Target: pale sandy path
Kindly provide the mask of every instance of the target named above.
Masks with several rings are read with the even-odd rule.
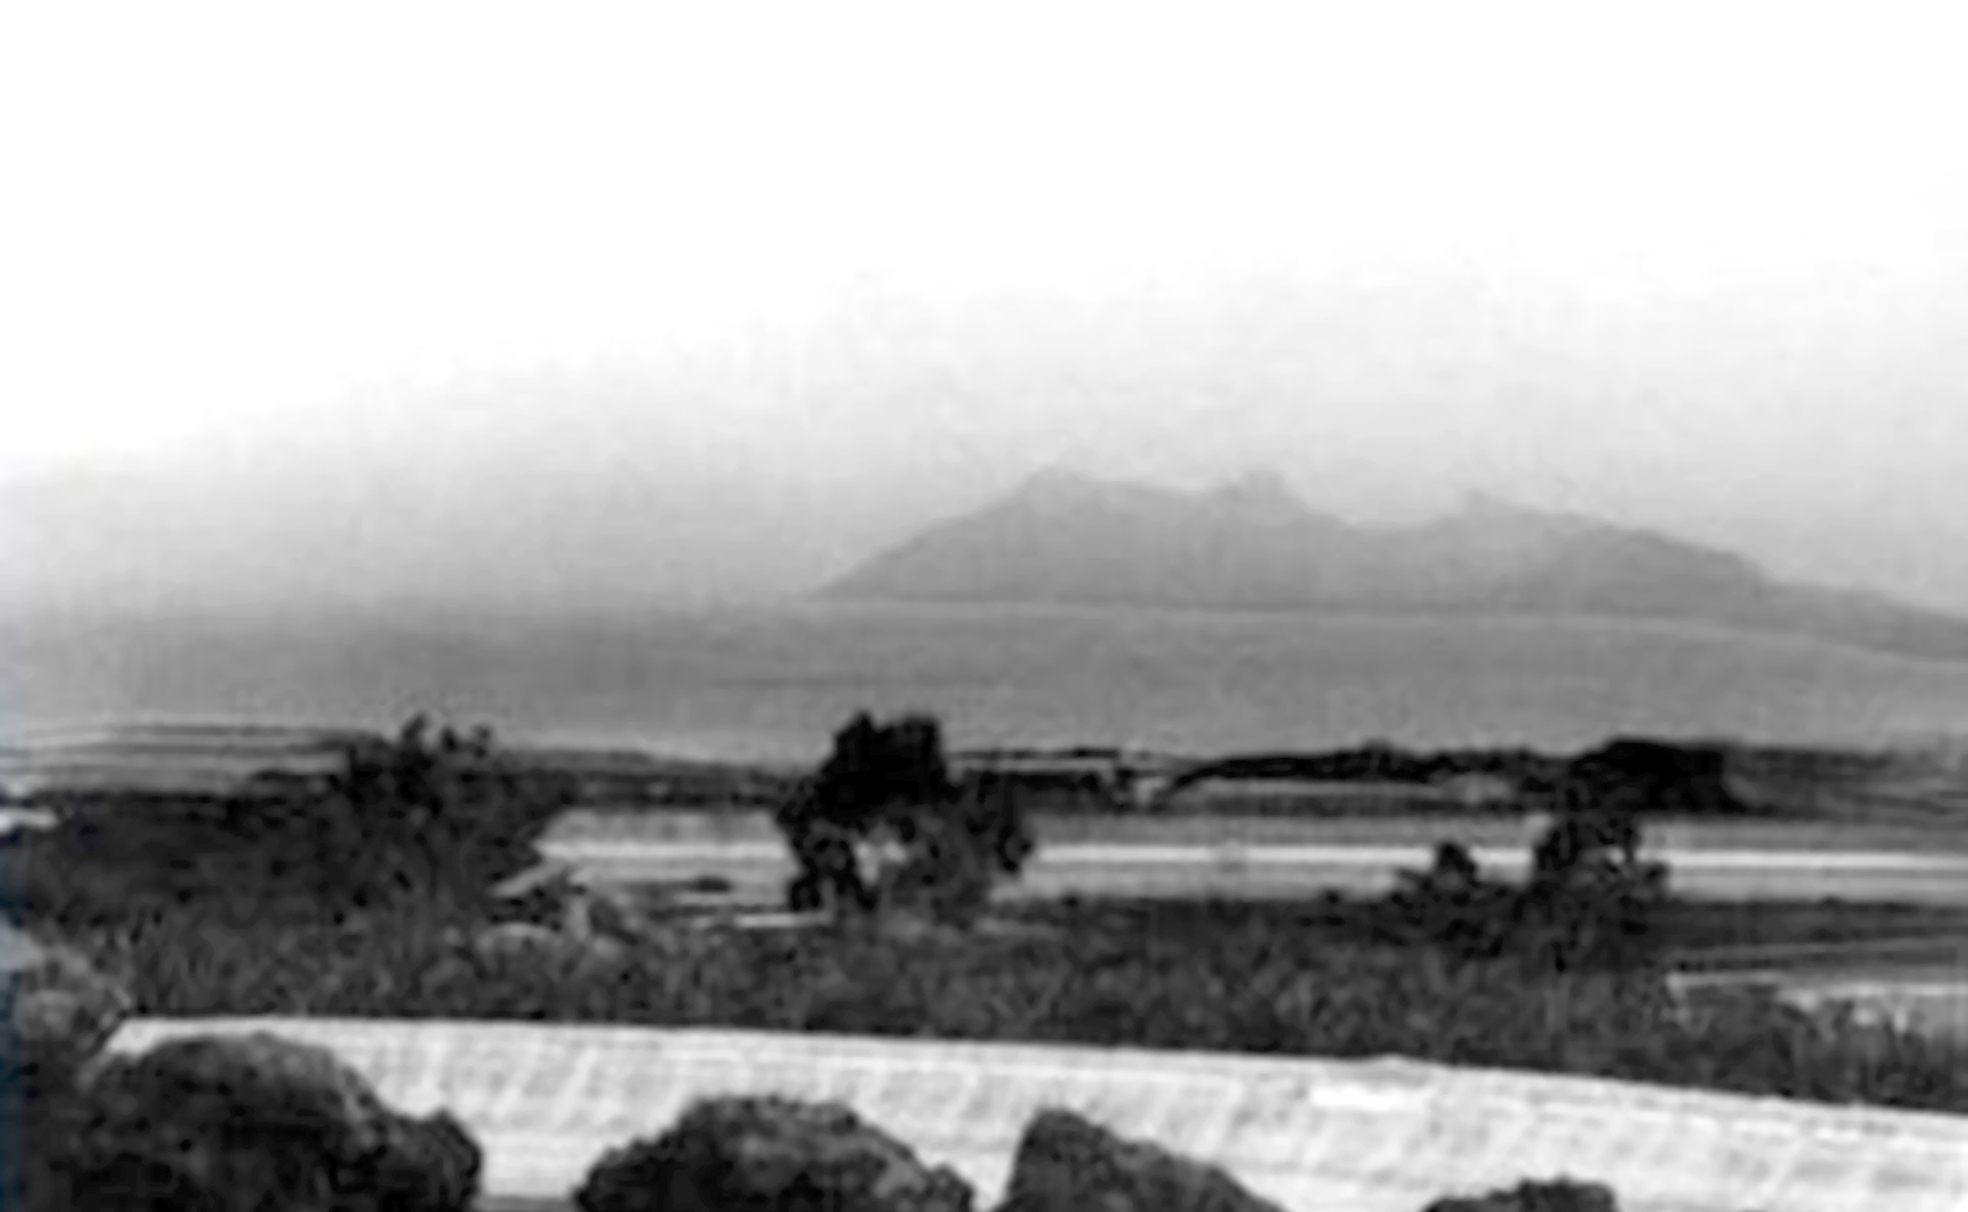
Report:
[[[1424,868],[1431,858],[1428,846],[1238,843],[1177,845],[1081,842],[1045,845],[1006,895],[1017,898],[1071,895],[1309,897],[1324,891],[1369,892],[1391,887],[1400,871]],[[1675,891],[1696,898],[1804,900],[1822,898],[1968,906],[1968,854],[1949,852],[1697,849],[1666,848],[1652,852],[1670,865]],[[553,840],[542,847],[551,858],[577,867],[606,882],[663,882],[715,875],[739,889],[770,894],[792,873],[784,845],[773,839],[744,837],[722,840],[589,837]],[[1477,846],[1473,856],[1487,870],[1504,877],[1521,876],[1527,862],[1524,848]]]

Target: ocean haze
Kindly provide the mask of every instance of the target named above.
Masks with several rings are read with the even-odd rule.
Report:
[[[832,730],[856,709],[936,711],[956,744],[1129,744],[1200,754],[1238,749],[1336,745],[1377,737],[1412,745],[1493,743],[1583,748],[1616,733],[1865,744],[1968,733],[1968,665],[1910,661],[1846,648],[1683,625],[1552,620],[1442,620],[1114,610],[873,608],[814,605],[551,619],[473,615],[193,619],[49,620],[31,634],[0,629],[0,694],[8,705],[7,733],[140,720],[195,720],[389,727],[419,710],[530,739],[639,746],[681,755],[811,761],[822,755]]]
[[[1604,11],[1582,5],[992,6],[961,14],[902,4],[628,6],[577,13],[480,5],[211,6],[196,0],[101,19],[74,5],[19,5],[0,21],[0,135],[12,187],[0,193],[0,627],[14,660],[0,721],[128,710],[392,715],[425,698],[537,727],[806,737],[862,690],[947,706],[969,731],[1191,731],[1214,738],[1658,724],[1838,731],[1901,718],[1949,724],[1956,671],[1806,643],[1569,623],[1547,651],[1502,622],[1427,622],[1190,619],[839,615],[799,603],[888,547],[989,506],[1046,469],[1188,493],[1261,472],[1231,497],[1266,538],[1220,552],[1260,605],[1306,578],[1278,501],[1294,496],[1345,531],[1419,527],[1428,574],[1529,560],[1539,534],[1458,534],[1467,497],[1657,536],[1579,557],[1556,579],[1651,593],[1662,542],[1704,548],[1702,584],[1760,595],[1742,562],[1794,586],[1831,586],[1968,616],[1968,158],[1946,155],[1968,96],[1948,18],[1760,4]],[[1374,559],[1335,539],[1326,577]]]
[[[1834,376],[1764,364],[1751,379],[1698,376],[1701,357],[1628,365],[1613,351],[1561,359],[1558,321],[1493,316],[1418,284],[1380,296],[1248,282],[1234,289],[1076,305],[1030,296],[945,308],[871,291],[823,323],[768,326],[747,339],[610,370],[576,366],[349,397],[338,407],[259,413],[129,451],[0,468],[0,545],[10,564],[0,606],[290,608],[334,602],[512,606],[611,605],[770,599],[800,594],[925,525],[976,509],[1046,467],[1190,488],[1269,468],[1309,503],[1351,522],[1415,522],[1453,512],[1470,493],[1667,533],[1750,557],[1786,579],[1876,590],[1939,609],[1968,610],[1968,509],[1957,468],[1968,443],[1968,410],[1861,373],[1889,367],[1884,353]]]

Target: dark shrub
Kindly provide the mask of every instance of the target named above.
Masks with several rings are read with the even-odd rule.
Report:
[[[1069,1111],[1044,1110],[1027,1126],[1019,1144],[1005,1202],[999,1212],[1081,1212],[1092,1208],[1108,1212],[1283,1212],[1278,1206],[1251,1194],[1220,1168],[1195,1162],[1148,1143],[1126,1140]]]
[[[1392,916],[1382,934],[1388,941],[1406,945],[1431,945],[1461,959],[1491,959],[1503,954],[1511,941],[1519,898],[1514,888],[1486,880],[1466,847],[1452,841],[1437,845],[1433,866],[1425,872],[1403,872],[1382,907]]]
[[[68,947],[43,944],[1,923],[5,968],[0,971],[0,1095],[0,1208],[25,1206],[29,1193],[48,1189],[45,1166],[53,1151],[70,1136],[80,1080],[134,1005],[126,992]]]
[[[1559,783],[1558,815],[1532,849],[1530,878],[1515,910],[1512,951],[1553,969],[1643,966],[1656,958],[1660,914],[1668,900],[1668,871],[1664,863],[1643,861],[1639,856],[1642,817],[1661,808],[1662,785],[1588,763]]]
[[[0,922],[7,939],[7,967],[0,971],[0,1031],[4,1031],[6,1047],[0,1051],[0,1074],[11,1088],[68,1085],[86,1061],[96,1055],[134,1007],[129,994],[71,947],[45,944]]]
[[[946,1168],[928,1168],[908,1149],[838,1104],[807,1104],[779,1098],[736,1098],[700,1101],[663,1135],[612,1151],[598,1161],[574,1197],[582,1212],[969,1212],[973,1195],[962,1179]]]
[[[351,746],[325,800],[301,802],[296,813],[317,859],[308,866],[328,900],[375,900],[400,892],[447,888],[470,895],[532,865],[536,837],[574,799],[574,784],[565,777],[521,772],[494,750],[490,730],[479,726],[466,737],[445,727],[432,742],[427,721],[419,715],[406,724],[393,743],[368,742]]]
[[[110,1208],[175,1212],[190,1208],[227,1212],[277,1208],[301,1212],[466,1212],[475,1200],[481,1158],[477,1147],[454,1120],[443,1114],[418,1121],[384,1108],[364,1080],[326,1051],[265,1035],[193,1038],[165,1042],[140,1057],[111,1059],[84,1085],[69,1135],[48,1158],[49,1184],[34,1195],[39,1212]]]
[[[1524,1182],[1512,1190],[1494,1192],[1480,1197],[1440,1199],[1429,1205],[1425,1212],[1618,1212],[1614,1193],[1602,1186],[1561,1179],[1553,1182]]]
[[[982,910],[995,876],[1017,874],[1035,846],[1014,797],[973,784],[962,788],[951,780],[943,751],[940,726],[931,716],[908,716],[880,725],[862,712],[835,734],[833,752],[820,769],[784,802],[774,817],[800,869],[787,891],[792,909],[893,907],[921,910],[942,921],[966,922]],[[862,870],[857,846],[867,841],[894,843],[903,857],[892,869],[873,879]]]
[[[74,929],[116,924],[138,927],[189,903],[226,910],[240,922],[296,911],[332,917],[408,899],[482,898],[495,883],[533,864],[535,839],[572,798],[566,778],[521,772],[494,749],[484,728],[463,739],[447,728],[432,742],[422,719],[411,721],[394,741],[360,740],[346,746],[342,768],[321,786],[289,786],[281,796],[160,802],[134,812],[109,804],[75,805],[55,828],[9,848],[0,861],[0,895],[32,920]]]

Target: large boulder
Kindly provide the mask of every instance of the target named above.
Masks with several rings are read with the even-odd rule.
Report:
[[[385,1108],[363,1078],[323,1049],[257,1033],[230,1037],[195,1037],[166,1042],[137,1057],[112,1058],[89,1076],[68,1134],[49,1159],[47,1185],[34,1193],[35,1212],[67,1212],[112,1207],[138,1212],[259,1212],[466,1212],[476,1197],[482,1153],[458,1123],[446,1114],[416,1120]]]
[[[0,1207],[15,1208],[26,1204],[26,1191],[42,1188],[45,1161],[57,1143],[66,1139],[81,1077],[134,1006],[126,992],[72,949],[43,943],[8,924],[0,923],[0,1042]]]
[[[1068,1111],[1050,1109],[1040,1112],[1026,1128],[1018,1148],[1006,1199],[999,1212],[1283,1212],[1278,1206],[1251,1194],[1221,1169],[1186,1159],[1148,1143],[1126,1140]]]
[[[769,1097],[703,1100],[692,1106],[673,1128],[653,1140],[638,1141],[602,1157],[575,1196],[583,1212],[924,1212],[969,1212],[973,1196],[967,1184],[950,1169],[926,1167],[906,1146],[881,1132],[840,1104],[813,1104]]]
[[[1560,1179],[1552,1182],[1523,1182],[1513,1189],[1496,1191],[1483,1196],[1464,1198],[1444,1198],[1429,1205],[1425,1212],[1618,1212],[1613,1192],[1603,1186]]]
[[[79,953],[63,946],[45,944],[12,926],[0,922],[0,1019],[7,1036],[0,1060],[9,1090],[63,1082],[99,1051],[134,1008],[130,996]]]

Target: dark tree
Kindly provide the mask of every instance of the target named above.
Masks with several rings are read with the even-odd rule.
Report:
[[[299,804],[293,817],[312,834],[311,870],[324,901],[370,901],[442,888],[477,893],[530,864],[534,840],[573,797],[564,778],[519,770],[494,749],[491,729],[480,725],[463,736],[447,725],[432,739],[429,719],[419,714],[406,723],[394,741],[364,741],[349,745],[325,795]]]
[[[1558,969],[1593,966],[1624,966],[1645,961],[1652,949],[1655,911],[1666,899],[1666,866],[1640,859],[1641,819],[1652,808],[1651,787],[1632,784],[1601,770],[1587,770],[1559,782],[1556,818],[1533,848],[1530,879],[1519,901],[1517,931],[1522,949]]]
[[[862,711],[836,732],[831,756],[781,806],[775,817],[800,869],[788,890],[788,903],[797,911],[824,907],[872,909],[883,903],[909,903],[927,908],[939,918],[962,919],[980,910],[995,876],[1017,874],[1034,845],[1013,797],[963,789],[950,777],[938,721],[927,715],[907,715],[882,725]],[[904,861],[875,880],[862,870],[858,846],[885,839],[900,847]]]

